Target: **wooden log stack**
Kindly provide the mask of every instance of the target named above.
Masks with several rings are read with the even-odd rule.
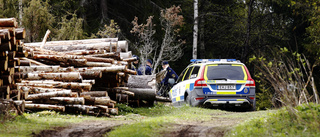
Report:
[[[18,58],[24,56],[25,58],[26,53],[23,49],[23,45],[21,41],[21,40],[25,38],[26,33],[24,28],[18,28],[18,24],[15,18],[2,18],[4,19],[0,19],[0,101],[1,99],[0,105],[5,106],[9,106],[4,104],[14,104],[11,98],[15,99],[16,100],[20,100],[20,94],[18,95],[15,89],[15,84],[16,82],[14,78],[15,70],[15,66],[18,66],[20,63],[20,59]],[[19,110],[17,109],[15,110],[19,113],[17,114],[22,114],[24,109]],[[23,105],[25,103],[19,103],[19,105]],[[23,108],[25,107],[20,107]]]
[[[115,106],[117,102],[128,103],[142,100],[156,100],[155,94],[156,90],[154,86],[155,77],[153,76],[152,88],[148,87],[144,89],[144,86],[137,88],[128,87],[128,80],[131,75],[136,75],[136,72],[131,70],[131,62],[135,60],[132,56],[131,51],[128,51],[128,43],[125,41],[118,41],[118,38],[105,38],[80,40],[54,41],[30,43],[22,43],[21,40],[25,37],[25,33],[24,29],[19,29],[15,23],[2,23],[0,18],[0,26],[5,29],[0,29],[1,46],[0,47],[0,98],[24,101],[23,108],[27,110],[53,110],[71,113],[80,113],[101,116],[108,116],[111,114],[117,114],[118,110]],[[12,18],[2,20],[16,20]],[[139,80],[135,82],[139,85]],[[8,26],[1,26],[4,24]]]

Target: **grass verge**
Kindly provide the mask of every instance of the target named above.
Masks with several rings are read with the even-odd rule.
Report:
[[[229,132],[227,136],[235,136],[239,137],[252,136],[305,136],[320,136],[320,131],[319,133],[320,125],[320,105],[311,104],[307,105],[305,104],[295,108],[296,112],[294,114],[289,112],[286,108],[279,110],[275,113],[270,114],[264,117],[256,118],[249,120],[244,123],[239,125]]]
[[[137,121],[131,124],[125,125],[118,127],[114,130],[106,134],[107,136],[114,137],[124,137],[129,135],[132,137],[150,137],[161,136],[161,132],[162,133],[170,131],[170,126],[174,124],[181,124],[198,123],[207,122],[214,118],[219,117],[242,119],[247,119],[249,114],[251,118],[252,117],[257,117],[266,114],[266,111],[240,113],[236,113],[219,110],[185,106],[179,107],[166,106],[162,104],[159,104],[154,107],[150,108],[137,108],[130,112],[140,114],[137,116],[136,114],[127,114],[126,117],[130,119],[131,118]],[[125,110],[133,110],[131,108]],[[133,115],[134,117],[130,116]]]
[[[55,111],[40,111],[42,112],[33,113],[29,113],[31,114],[25,113],[25,114],[21,116],[17,116],[14,121],[8,121],[3,124],[0,124],[0,137],[4,137],[13,136],[17,137],[30,136],[34,133],[38,133],[43,130],[52,128],[53,127],[59,127],[68,126],[69,124],[82,122],[86,120],[90,120],[105,119],[103,118],[98,118],[91,116],[73,115],[56,113]]]

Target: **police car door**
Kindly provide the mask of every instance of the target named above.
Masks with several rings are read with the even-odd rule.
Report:
[[[187,67],[180,75],[177,81],[177,84],[171,89],[170,94],[171,92],[170,96],[172,100],[172,102],[174,105],[178,105],[180,103],[178,102],[183,102],[184,100],[184,95],[188,84],[189,86],[190,84],[190,79],[189,81],[190,75],[191,71],[192,73],[193,67],[194,66],[189,66],[191,67]]]

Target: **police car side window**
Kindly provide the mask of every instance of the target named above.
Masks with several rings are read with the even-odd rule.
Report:
[[[188,80],[190,78],[190,74],[194,67],[189,67],[189,68],[184,77],[183,81],[186,80]]]
[[[183,77],[185,73],[188,69],[187,67],[184,71],[183,69],[183,72],[180,74],[176,83],[177,83],[181,82]]]
[[[195,66],[193,69],[193,70],[190,76],[190,79],[196,78],[198,74],[200,67],[201,66]]]

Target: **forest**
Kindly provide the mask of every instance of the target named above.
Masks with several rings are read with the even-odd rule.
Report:
[[[320,20],[320,1],[316,0],[214,0],[199,0],[198,6],[199,10],[198,22],[199,28],[197,58],[233,58],[245,63],[256,81],[258,109],[264,109],[288,105],[295,106],[304,103],[312,102],[319,103],[318,90],[320,78],[319,64]],[[162,11],[174,6],[180,7],[177,12],[181,18],[179,25],[173,26],[172,45],[178,45],[182,52],[180,56],[170,60],[170,65],[178,74],[189,64],[192,57],[194,14],[194,0],[188,0],[64,0],[0,0],[0,18],[14,17],[19,21],[19,25],[25,28],[27,32],[27,37],[24,41],[25,43],[41,41],[47,30],[51,30],[50,40],[73,40],[90,38],[113,37],[129,41],[129,48],[135,55],[142,56],[139,50],[146,42],[133,33],[133,27],[142,24],[147,25],[152,16],[152,34],[150,38],[156,44],[167,43],[163,40],[165,35]]]

